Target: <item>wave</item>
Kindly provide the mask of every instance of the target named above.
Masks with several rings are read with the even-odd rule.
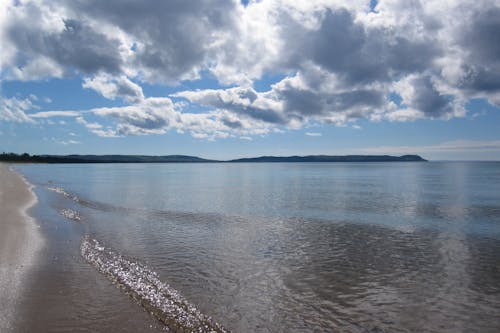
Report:
[[[77,211],[70,209],[64,208],[66,209],[62,209],[59,211],[61,215],[62,215],[68,219],[74,221],[79,222],[81,221],[81,217],[79,213]]]
[[[220,218],[220,214],[214,213],[196,213],[190,212],[174,211],[151,209],[132,207],[125,207],[97,201],[95,201],[80,197],[72,193],[61,187],[49,187],[46,189],[57,193],[75,202],[84,207],[103,212],[111,212],[123,214],[136,214],[152,216],[161,218],[178,219],[201,220],[205,220],[210,217],[215,218]]]
[[[142,264],[128,259],[113,251],[104,247],[95,239],[85,236],[82,241],[80,249],[82,257],[112,281],[122,288],[143,307],[173,331],[188,332],[230,332],[221,325],[217,323],[210,317],[203,314],[194,306],[182,297],[179,292],[160,280],[158,274]]]
[[[97,240],[91,239],[88,235],[83,237],[80,248],[80,252],[83,258],[117,285],[123,289],[136,301],[170,329],[176,332],[230,332],[210,317],[203,314],[194,306],[181,296],[179,292],[160,280],[158,274],[143,264],[128,259],[116,252],[104,247]],[[83,206],[103,211],[134,211],[131,209],[82,199],[60,187],[48,187],[48,190],[55,192]],[[64,207],[58,212],[69,220],[80,222],[82,219],[78,211]]]
[[[51,191],[55,192],[85,207],[101,211],[124,211],[128,212],[132,210],[128,208],[114,206],[109,204],[83,199],[61,187],[48,187],[47,189]]]
[[[47,189],[51,191],[55,192],[64,196],[65,197],[70,199],[76,202],[80,202],[80,200],[77,196],[67,192],[66,191],[64,188],[60,187],[48,187]]]

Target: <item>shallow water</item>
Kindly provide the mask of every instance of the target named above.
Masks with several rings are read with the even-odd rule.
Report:
[[[80,255],[80,244],[85,234],[114,251],[145,265],[201,312],[227,328],[237,332],[339,331],[346,332],[498,332],[500,328],[500,174],[500,162],[435,163],[314,163],[262,164],[189,164],[25,165],[17,168],[33,183],[40,202],[31,212],[41,221],[43,231],[49,241],[32,288],[27,292],[24,319],[18,326],[25,329],[108,331],[113,330],[127,331],[162,330],[164,326],[90,265]]]

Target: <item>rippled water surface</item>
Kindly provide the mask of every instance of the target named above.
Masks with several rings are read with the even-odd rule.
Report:
[[[34,185],[40,202],[33,211],[49,241],[27,297],[19,326],[23,329],[110,331],[162,331],[164,326],[111,282],[79,255],[82,238],[94,239],[116,253],[145,265],[205,316],[236,332],[299,332],[321,331],[364,332],[499,332],[500,326],[500,163],[488,162],[432,163],[312,163],[264,164],[176,164],[28,165],[17,167]]]

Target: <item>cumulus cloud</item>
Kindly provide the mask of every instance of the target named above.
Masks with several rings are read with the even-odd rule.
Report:
[[[113,107],[92,109],[91,112],[102,117],[109,117],[115,119],[118,123],[116,131],[117,135],[164,133],[171,125],[175,118],[176,113],[173,108],[173,104],[171,100],[167,98],[150,98],[136,105],[132,105],[123,107]]]
[[[2,20],[2,39],[9,54],[3,57],[2,65],[8,72],[11,77],[27,80],[44,77],[61,76],[73,70],[86,74],[105,72],[109,74],[130,74],[154,82],[178,82],[178,80],[198,77],[198,72],[207,66],[209,50],[224,38],[226,32],[231,30],[237,17],[234,13],[240,5],[235,1],[230,0],[176,1],[107,1],[29,0],[21,2],[12,0],[4,2],[6,15]]]
[[[15,122],[33,122],[33,121],[26,112],[36,108],[36,107],[29,98],[23,99],[19,99],[15,97],[10,98],[0,98],[0,120],[4,121]]]
[[[125,76],[116,77],[104,74],[100,74],[91,78],[85,78],[82,86],[85,88],[92,89],[107,98],[113,100],[119,97],[130,103],[141,101],[144,97],[142,89],[139,85],[133,82]]]
[[[37,112],[29,115],[30,118],[42,118],[61,117],[75,117],[81,114],[77,111],[43,111],[41,112]]]
[[[88,111],[97,116],[113,120],[117,126],[111,128],[85,124],[89,129],[102,136],[160,133],[170,130],[190,133],[197,138],[246,137],[319,122],[338,125],[353,124],[360,119],[375,121],[413,121],[419,119],[448,119],[466,115],[465,105],[472,98],[483,98],[500,107],[500,4],[493,0],[480,0],[472,2],[430,0],[424,1],[380,0],[373,9],[369,0],[251,1],[245,6],[236,0],[169,1],[27,0],[22,2],[11,0],[0,4],[1,74],[3,79],[31,80],[49,77],[62,77],[76,72],[84,77],[82,86],[113,100],[120,99],[128,105],[112,108],[96,108]],[[215,89],[180,91],[168,97],[153,98],[144,95],[141,85],[145,83],[175,85],[186,80],[196,80],[208,75],[214,76],[223,87]],[[2,119],[22,119],[28,106],[16,100],[2,111]],[[257,91],[254,84],[257,80],[274,76],[281,77],[266,91]],[[203,113],[190,113],[190,107],[200,105],[209,108]],[[176,105],[170,98],[188,100],[187,107]],[[39,113],[38,118],[50,115]]]
[[[85,120],[82,116],[78,116],[77,118],[76,116],[76,121],[84,126],[91,132],[98,136],[106,138],[111,138],[118,137],[115,130],[111,127],[104,128],[104,126],[98,123]]]
[[[34,121],[31,119],[49,119],[53,117],[70,117],[93,133],[101,137],[119,137],[133,135],[162,134],[172,130],[181,133],[188,133],[195,138],[212,140],[231,137],[247,139],[252,135],[263,135],[277,130],[266,122],[248,119],[239,119],[234,114],[220,110],[203,113],[190,113],[182,110],[182,104],[176,104],[169,98],[157,98],[149,97],[125,106],[95,108],[86,110],[54,111],[43,111],[29,114],[24,121]],[[99,121],[107,118],[106,125]]]
[[[457,83],[457,88],[463,91],[468,95],[483,97],[489,98],[492,103],[500,105],[500,67],[500,38],[498,32],[500,28],[500,6],[486,6],[480,9],[476,9],[473,13],[469,15],[468,19],[464,24],[461,31],[457,32],[457,43],[461,46],[463,54],[461,60],[459,69],[461,74]]]
[[[300,72],[292,77],[288,77],[273,85],[269,91],[263,92],[257,92],[251,87],[240,87],[214,90],[214,89],[191,91],[184,91],[171,95],[175,97],[182,97],[194,103],[236,114],[242,118],[249,118],[277,125],[281,125],[296,128],[310,121],[318,121],[339,124],[370,116],[382,110],[387,102],[382,92],[376,89],[361,88],[352,90],[344,88],[336,84],[337,80],[335,76],[318,68],[309,68],[304,72]]]
[[[279,70],[292,73],[265,92],[255,92],[243,79],[243,85],[235,88],[178,92],[175,96],[185,98],[194,103],[235,113],[243,117],[251,117],[271,123],[295,128],[309,122],[325,122],[340,125],[360,119],[399,121],[412,121],[425,118],[447,119],[466,115],[465,104],[469,98],[482,94],[494,103],[498,97],[494,88],[490,92],[485,88],[495,84],[494,78],[498,79],[498,71],[480,72],[480,60],[493,67],[500,53],[488,43],[495,45],[496,34],[487,32],[494,31],[498,20],[494,14],[498,8],[493,2],[484,1],[476,5],[471,4],[464,25],[456,24],[456,15],[465,9],[451,2],[445,4],[431,1],[410,6],[401,1],[380,1],[375,12],[362,5],[316,1],[306,5],[299,3],[292,5],[275,1],[276,7],[264,2],[251,3],[249,11],[259,12],[260,29],[271,32],[262,39],[265,51],[268,45],[275,45],[279,56],[271,60],[255,51],[247,49],[247,53],[258,59],[263,59],[258,70],[251,64],[246,65],[237,59],[220,64],[217,71],[238,78],[237,72],[250,68],[242,77],[253,78],[263,72]],[[477,51],[469,51],[462,34],[470,29],[477,40],[484,31],[485,38],[478,47],[482,56],[473,55]],[[454,82],[450,61],[459,58],[464,61],[459,66],[474,66],[475,70],[465,69]],[[475,79],[485,81],[480,93],[467,85],[477,86]],[[393,98],[402,99],[399,104]],[[239,66],[236,70],[231,64]]]
[[[80,141],[72,140],[61,140],[56,142],[63,145],[70,145],[81,144],[81,142]]]
[[[196,138],[216,139],[221,138],[244,136],[268,133],[272,129],[264,122],[259,123],[246,120],[239,120],[232,115],[224,112],[216,111],[205,113],[192,113],[184,112],[168,98],[147,98],[136,104],[120,107],[97,108],[86,111],[97,116],[115,119],[116,125],[114,129],[109,128],[105,130],[97,124],[82,122],[95,133],[102,136],[119,136],[153,134],[163,134],[170,130],[174,130],[182,133],[187,132]]]
[[[283,124],[287,120],[283,118],[281,101],[274,99],[269,93],[257,93],[252,87],[238,87],[225,90],[221,89],[218,90],[214,89],[191,91],[184,91],[171,95],[174,97],[182,97],[187,99],[192,102],[206,106],[234,113],[246,118],[251,118],[274,124]],[[230,127],[235,128],[241,127],[241,121],[237,120],[234,121],[226,120],[226,124]]]
[[[119,55],[120,42],[116,39],[91,27],[86,21],[66,16],[63,8],[57,9],[57,4],[37,1],[28,1],[24,3],[13,2],[7,10],[8,14],[7,22],[3,25],[6,46],[16,51],[7,68],[7,73],[19,79],[28,80],[54,76],[58,77],[69,71],[76,70],[86,73],[95,73],[102,70],[112,73],[120,73],[123,59]]]
[[[213,44],[217,44],[232,27],[237,19],[235,12],[239,5],[236,1],[229,0],[163,1],[159,2],[154,0],[124,2],[119,0],[103,1],[96,0],[86,1],[65,0],[64,5],[71,8],[73,12],[99,22],[104,22],[124,32],[133,44],[133,52],[128,60],[131,66],[138,68],[139,72],[147,79],[152,81],[169,82],[196,77],[200,69],[206,65],[207,55]]]

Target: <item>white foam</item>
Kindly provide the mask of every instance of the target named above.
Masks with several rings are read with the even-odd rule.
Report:
[[[66,209],[62,209],[59,211],[61,215],[62,215],[68,219],[74,221],[79,222],[81,221],[81,217],[79,213],[77,211],[70,209],[64,208]]]
[[[73,195],[67,192],[64,188],[60,187],[48,187],[47,189],[51,191],[55,192],[64,196],[65,197],[70,199],[76,202],[79,202],[79,198],[75,195]]]
[[[179,292],[160,280],[158,274],[144,265],[126,258],[115,252],[102,246],[97,240],[86,237],[81,242],[81,255],[98,270],[124,289],[137,301],[157,318],[174,331],[191,332],[229,332],[225,328],[200,312],[198,309],[181,296]]]

